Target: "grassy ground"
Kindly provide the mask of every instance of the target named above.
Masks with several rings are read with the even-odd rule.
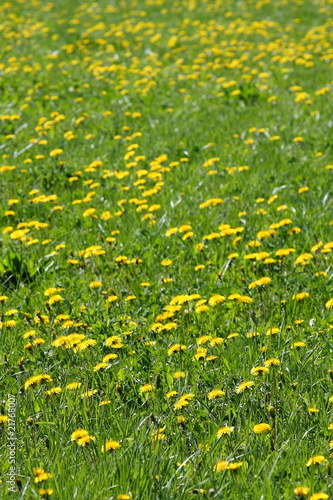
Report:
[[[333,20],[331,0],[240,0],[143,0],[83,2],[76,0],[17,0],[1,3],[0,208],[1,233],[0,244],[0,385],[1,498],[54,499],[181,499],[208,498],[255,499],[328,498],[332,486],[333,408],[332,163]]]

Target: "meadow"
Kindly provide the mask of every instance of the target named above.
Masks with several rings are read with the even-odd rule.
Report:
[[[242,500],[323,500],[333,497],[333,217],[332,204],[333,142],[333,0],[98,0],[17,0],[0,2],[0,416],[0,499],[157,500],[229,499]]]

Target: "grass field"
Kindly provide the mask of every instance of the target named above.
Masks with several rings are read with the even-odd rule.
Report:
[[[333,0],[122,0],[86,2],[75,0],[12,0],[0,4],[0,287],[0,499],[157,500],[227,499],[276,500],[333,498],[333,259],[332,173],[333,169]]]

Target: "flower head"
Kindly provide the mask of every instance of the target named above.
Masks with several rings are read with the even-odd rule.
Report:
[[[256,434],[262,434],[267,433],[271,430],[271,426],[269,424],[265,423],[261,423],[256,425],[253,427],[253,432]]]

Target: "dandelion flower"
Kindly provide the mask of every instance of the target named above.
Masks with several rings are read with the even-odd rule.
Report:
[[[217,432],[216,437],[219,438],[224,435],[227,435],[233,432],[234,428],[235,427],[231,427],[225,426],[227,427],[221,427]]]
[[[121,444],[119,442],[111,440],[109,440],[105,442],[106,443],[102,446],[101,450],[103,453],[109,451],[114,451],[120,448],[121,446]]]
[[[333,308],[333,298],[332,298],[328,300],[325,305],[326,308],[329,309]]]
[[[224,460],[220,460],[214,467],[213,470],[216,471],[223,471],[227,469],[228,463],[228,462]]]
[[[304,497],[309,493],[310,489],[311,488],[305,487],[296,487],[294,490],[295,495],[300,497]]]
[[[328,463],[325,457],[320,455],[316,455],[316,456],[311,457],[308,461],[306,465],[308,467],[312,465],[320,465]]]
[[[236,390],[236,393],[239,394],[243,393],[245,391],[251,387],[254,386],[254,382],[252,381],[245,381],[241,383]]]
[[[325,500],[329,498],[329,495],[325,493],[319,492],[318,493],[314,493],[314,494],[310,496],[309,500]]]
[[[139,392],[140,394],[148,392],[152,392],[154,390],[154,386],[151,384],[147,383],[140,387]]]
[[[261,423],[256,425],[253,427],[253,432],[256,434],[263,434],[268,432],[271,430],[271,426],[269,424],[265,423]]]
[[[211,400],[225,395],[225,392],[219,389],[214,389],[208,393],[208,399]]]
[[[195,394],[191,393],[189,393],[181,396],[177,401],[174,406],[174,409],[180,409],[188,404],[193,397],[195,397]]]
[[[265,366],[258,366],[251,369],[251,374],[255,376],[262,375],[269,373],[269,368],[268,368]]]

